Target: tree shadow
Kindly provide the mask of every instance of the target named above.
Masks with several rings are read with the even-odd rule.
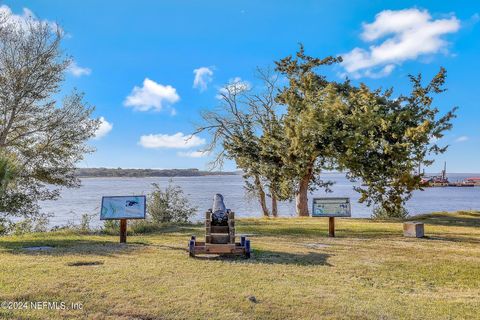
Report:
[[[400,222],[398,225],[398,230],[388,230],[380,228],[364,230],[352,229],[347,226],[346,227],[336,228],[335,233],[335,238],[342,239],[353,238],[366,239],[382,239],[395,238],[402,234],[402,226]],[[251,234],[249,238],[259,238],[276,237],[280,236],[283,238],[288,239],[309,238],[315,239],[320,238],[329,238],[329,234],[326,228],[322,229],[292,228],[292,230],[285,231],[285,233],[279,232],[270,232],[267,230],[260,229],[255,231],[255,233],[239,232],[238,235],[245,234]]]
[[[238,234],[255,234],[256,237],[268,237],[272,236],[293,237],[312,237],[326,235],[328,234],[328,226],[316,226],[316,225],[300,227],[278,226],[273,227],[267,226],[263,226],[259,225],[251,226],[240,225],[238,228]]]
[[[33,256],[42,255],[56,256],[73,255],[87,255],[110,256],[114,256],[122,254],[127,254],[148,245],[147,243],[134,241],[124,244],[112,241],[93,240],[57,239],[24,239],[6,240],[0,239],[0,251],[6,252],[17,255],[29,255]]]
[[[250,259],[241,256],[221,255],[208,255],[196,256],[193,258],[198,260],[217,261],[250,264],[272,264],[295,265],[301,265],[306,266],[311,265],[332,266],[327,260],[332,255],[323,253],[311,252],[303,254],[298,254],[283,252],[264,250],[258,249],[254,249]]]
[[[402,235],[401,225],[399,224],[398,230],[385,230],[383,229],[362,231],[349,229],[339,230],[335,230],[335,238],[344,239],[354,239],[373,240],[377,239],[378,240],[383,240],[397,238]]]
[[[474,238],[466,236],[464,237],[441,236],[440,236],[434,235],[436,236],[426,236],[421,239],[423,239],[433,241],[442,241],[458,243],[459,243],[480,244],[480,238]]]
[[[174,233],[187,234],[195,234],[200,232],[204,232],[204,228],[203,224],[176,224],[158,225],[160,226],[153,225],[149,226],[147,223],[144,230],[140,231],[134,231],[130,225],[127,231],[127,235],[132,236],[140,235],[159,234],[170,234]],[[108,232],[107,235],[118,235],[119,231],[118,229],[113,232]]]
[[[184,246],[177,246],[158,244],[149,244],[150,247],[155,247],[170,250],[174,250],[178,251],[189,252],[189,250],[187,244],[186,242]]]
[[[416,221],[423,222],[430,225],[452,226],[469,227],[480,227],[480,212],[464,212],[462,211],[457,214],[443,213],[438,213],[425,215],[421,215],[409,218],[408,221]]]

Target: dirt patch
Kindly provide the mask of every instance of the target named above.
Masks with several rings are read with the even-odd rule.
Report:
[[[101,261],[75,261],[77,262],[73,262],[67,263],[67,266],[92,266],[101,265],[105,264]]]
[[[48,246],[32,246],[30,247],[25,247],[21,248],[24,250],[31,251],[49,251],[54,249],[54,247]]]

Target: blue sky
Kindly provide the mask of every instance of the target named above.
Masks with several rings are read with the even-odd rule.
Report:
[[[344,64],[330,68],[327,73],[333,80],[347,75],[372,87],[394,87],[398,93],[407,92],[409,86],[407,75],[421,72],[427,80],[443,65],[448,71],[447,92],[438,97],[435,104],[443,113],[454,106],[460,106],[454,127],[441,142],[451,146],[428,171],[438,171],[446,160],[449,172],[480,172],[480,86],[478,79],[480,68],[480,2],[474,1],[189,1],[64,1],[60,0],[26,1],[1,1],[3,10],[11,10],[14,15],[34,14],[39,20],[57,21],[68,34],[62,46],[75,62],[66,79],[63,92],[67,93],[74,87],[85,92],[87,101],[96,107],[96,115],[106,120],[98,137],[90,142],[97,150],[80,164],[84,167],[164,168],[206,168],[210,157],[197,152],[209,136],[198,136],[183,144],[183,137],[192,132],[199,121],[199,111],[218,106],[216,95],[221,87],[236,78],[254,84],[253,76],[256,66],[269,67],[276,60],[296,52],[299,42],[304,43],[307,54],[315,56],[341,55],[347,58]],[[224,170],[235,170],[235,163],[227,162]]]

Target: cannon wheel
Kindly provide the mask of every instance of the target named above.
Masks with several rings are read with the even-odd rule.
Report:
[[[251,250],[250,239],[246,239],[245,242],[245,256],[248,260],[251,256]]]

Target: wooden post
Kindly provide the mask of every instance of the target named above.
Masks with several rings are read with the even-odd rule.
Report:
[[[126,243],[127,235],[127,219],[120,219],[120,243]]]
[[[335,222],[334,217],[329,217],[329,237],[335,237]]]

